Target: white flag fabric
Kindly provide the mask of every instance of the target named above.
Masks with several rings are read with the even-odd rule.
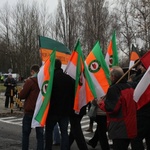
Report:
[[[40,123],[39,122],[35,120],[35,118],[38,112],[39,111],[43,101],[42,102],[43,96],[41,91],[40,91],[38,96],[35,109],[32,121],[31,127],[33,128],[37,127],[41,127]],[[43,75],[44,69],[44,64],[40,69],[39,73],[38,74],[38,79],[37,77],[38,81],[38,83],[40,90],[43,84],[44,78],[44,73]]]
[[[149,67],[140,81],[134,91],[134,93],[133,97],[136,102],[138,102],[143,93],[144,93],[150,84],[150,67]]]

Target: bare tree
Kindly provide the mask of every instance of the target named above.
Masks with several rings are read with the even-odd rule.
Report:
[[[89,1],[87,0],[85,2],[84,21],[83,19],[84,27],[83,31],[84,30],[83,34],[84,38],[84,43],[85,41],[88,51],[88,52],[92,49],[97,40],[99,40],[103,51],[106,51],[107,47],[108,43],[107,45],[110,35],[110,30],[111,32],[114,30],[110,29],[110,22],[111,20],[108,8],[108,2],[107,4],[105,0],[98,1],[100,0]]]
[[[74,0],[64,0],[64,3],[60,0],[58,6],[56,18],[56,27],[54,31],[56,31],[56,39],[57,39],[65,44],[71,49],[73,49],[73,46],[79,37],[81,41],[83,46],[84,54],[87,55],[92,48],[94,44],[99,39],[101,43],[103,48],[106,49],[107,45],[108,38],[110,35],[109,21],[111,21],[109,17],[108,7],[107,4],[104,7],[105,1],[103,0],[102,1],[96,0],[92,1],[84,0],[72,1]]]
[[[53,25],[53,19],[52,14],[49,13],[49,9],[47,5],[47,0],[44,0],[41,4],[39,16],[40,33],[42,33],[39,35],[46,36],[50,36],[51,34],[51,25]]]
[[[141,54],[148,50],[150,46],[149,42],[150,28],[149,30],[150,18],[150,3],[146,0],[129,0],[125,1],[121,0],[118,0],[118,7],[116,7],[114,13],[116,17],[119,21],[119,25],[120,27],[118,28],[119,38],[119,44],[118,42],[119,47],[122,51],[122,52],[128,56],[130,55],[131,49],[131,45],[134,43],[137,47],[140,50]]]
[[[136,0],[132,1],[131,2],[131,8],[135,9],[134,10],[133,17],[134,24],[136,25],[135,31],[136,33],[135,37],[137,41],[135,42],[139,42],[136,44],[141,47],[141,51],[144,51],[141,53],[146,53],[144,52],[150,49],[150,4],[149,0],[140,0],[134,1]]]
[[[62,42],[68,47],[72,50],[78,37],[78,29],[79,31],[77,20],[78,14],[76,13],[77,9],[76,8],[77,5],[75,1],[71,0],[65,0],[63,1],[59,0],[56,17],[55,29],[56,35],[56,39]]]
[[[11,48],[12,48],[10,36],[11,36],[10,27],[10,8],[7,2],[1,10],[0,13],[0,17],[1,23],[0,21],[1,35],[1,39],[3,44],[1,44],[2,48],[1,46],[1,51],[3,54],[4,55],[0,55],[5,58],[5,62],[8,66],[9,68],[7,68],[7,70],[5,69],[6,72],[8,70],[10,68],[13,69],[13,57],[9,57],[12,56],[13,53]]]
[[[38,41],[39,29],[39,25],[38,10],[37,5],[31,5],[31,6],[24,3],[17,3],[17,5],[15,9],[13,14],[14,18],[14,34],[15,48],[17,49],[18,53],[18,63],[20,64],[19,69],[20,67],[20,72],[25,76],[29,75],[29,69],[31,65],[35,63],[39,63],[39,52]],[[21,64],[23,63],[24,65]],[[16,21],[16,25],[15,23]]]

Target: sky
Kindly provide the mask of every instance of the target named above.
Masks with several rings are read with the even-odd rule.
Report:
[[[47,5],[49,7],[49,11],[52,12],[55,10],[58,3],[58,0],[47,0]],[[0,0],[0,8],[2,8],[7,1],[9,5],[13,7],[18,2],[18,0]],[[46,1],[46,0],[20,0],[20,1],[29,2],[32,3],[33,1],[38,1],[39,4],[43,3],[44,1]]]

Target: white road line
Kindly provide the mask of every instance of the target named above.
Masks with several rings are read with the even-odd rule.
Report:
[[[0,118],[0,120],[5,120],[6,119],[7,120],[12,119],[17,117],[12,116],[14,117],[4,117]]]
[[[15,119],[10,119],[9,122],[13,122],[22,121],[23,118],[13,118]]]
[[[0,118],[0,121],[3,122],[16,125],[22,126],[22,119],[24,118],[18,118],[14,116],[10,117],[4,117]]]
[[[14,122],[6,121],[5,123],[16,125],[22,126],[22,122]]]

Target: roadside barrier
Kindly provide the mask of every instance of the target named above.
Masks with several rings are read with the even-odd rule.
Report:
[[[23,106],[23,102],[19,99],[18,94],[20,93],[21,89],[21,87],[17,87],[17,88],[14,98],[13,96],[13,101],[10,105],[11,113],[15,112],[14,111],[14,106],[15,104],[18,109],[19,107],[20,112],[22,110]],[[11,95],[13,95],[13,89],[11,92]]]

